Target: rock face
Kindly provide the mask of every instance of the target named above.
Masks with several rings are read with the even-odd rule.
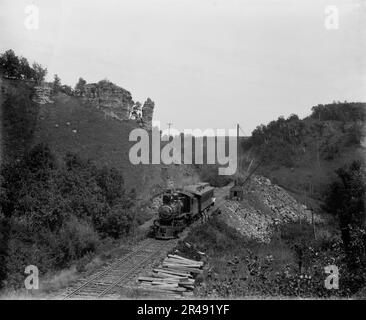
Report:
[[[151,130],[155,103],[149,98],[147,99],[142,108],[142,118],[135,119],[135,118],[131,116],[134,103],[131,93],[107,80],[103,80],[96,83],[85,84],[82,92],[77,90],[73,94],[80,97],[86,102],[94,107],[103,111],[106,116],[109,116],[119,120],[127,120],[134,119],[143,127],[148,130]],[[53,103],[51,97],[53,93],[50,84],[44,83],[43,85],[35,87],[35,94],[33,98],[34,101],[40,104]]]
[[[245,193],[243,201],[236,201],[228,200],[222,208],[222,213],[221,217],[226,223],[239,231],[243,235],[247,237],[264,243],[269,242],[278,225],[294,222],[305,221],[311,224],[312,218],[311,211],[295,199],[282,188],[272,183],[269,179],[259,176],[253,176],[244,189]],[[322,218],[314,213],[314,220],[316,224],[322,222]]]
[[[42,84],[44,85],[34,87],[35,93],[33,97],[33,101],[39,104],[42,104],[53,103],[53,102],[50,97],[51,97],[52,89],[48,84]]]
[[[119,120],[126,120],[130,119],[131,110],[134,103],[130,92],[116,85],[111,82],[106,80],[103,80],[97,83],[86,84],[85,89],[84,98],[93,104],[97,108],[103,111],[106,115],[110,116]]]
[[[155,104],[149,97],[144,104],[142,108],[142,117],[143,125],[145,129],[151,130],[152,126],[153,113],[154,111]]]

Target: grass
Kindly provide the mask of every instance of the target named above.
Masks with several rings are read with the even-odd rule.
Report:
[[[33,85],[20,81],[10,81],[3,78],[2,85],[7,91],[2,97],[2,133],[3,155],[7,157],[9,161],[13,161],[26,150],[39,143],[46,142],[59,159],[63,158],[67,152],[80,154],[83,158],[92,160],[99,166],[115,167],[123,171],[126,184],[130,189],[135,188],[141,197],[148,199],[153,185],[165,183],[162,177],[160,165],[132,165],[129,160],[129,150],[133,143],[129,141],[129,132],[138,126],[134,120],[119,121],[106,116],[100,111],[78,97],[69,96],[60,93],[52,97],[54,103],[39,105],[32,101]]]
[[[195,292],[198,297],[225,298],[249,297],[254,296],[263,298],[276,297],[329,297],[330,293],[325,290],[323,284],[324,278],[323,269],[329,259],[339,253],[329,249],[330,245],[334,240],[334,235],[329,235],[313,239],[312,227],[304,222],[300,225],[296,223],[282,225],[268,244],[259,243],[245,238],[234,229],[228,226],[217,218],[213,218],[207,224],[194,227],[189,233],[185,240],[178,243],[178,250],[182,255],[195,259],[199,259],[198,251],[203,251],[207,255],[208,266],[206,271],[200,279],[200,283]],[[191,247],[187,247],[186,243],[190,243]],[[322,226],[322,230],[328,226]]]
[[[76,261],[68,268],[57,271],[51,271],[44,275],[40,276],[39,290],[28,291],[24,289],[5,289],[0,292],[0,300],[5,299],[45,299],[60,294],[69,286],[82,277],[87,277],[92,275],[97,270],[129,252],[129,249],[133,243],[138,240],[129,237],[117,240],[106,239],[102,241],[94,255],[87,255]]]

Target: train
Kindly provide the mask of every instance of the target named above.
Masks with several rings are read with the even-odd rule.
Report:
[[[181,231],[195,220],[207,216],[210,210],[215,211],[213,207],[215,206],[214,188],[208,183],[198,183],[193,185],[189,185],[177,190],[170,189],[165,191],[162,196],[162,204],[158,210],[158,217],[154,222],[154,237],[157,239],[175,239]]]

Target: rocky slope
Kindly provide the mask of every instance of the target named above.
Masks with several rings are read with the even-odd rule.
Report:
[[[83,92],[75,91],[75,95],[80,97],[84,104],[91,106],[103,112],[104,116],[113,118],[122,121],[131,119],[131,114],[134,104],[131,93],[125,89],[107,80],[102,80],[97,83],[90,83],[85,85]],[[51,83],[45,83],[34,87],[34,94],[32,98],[33,102],[41,105],[54,103],[55,102],[51,99],[54,94]],[[148,97],[142,108],[142,115],[141,119],[138,119],[142,126],[147,129],[151,129],[155,103]]]
[[[246,171],[251,162],[262,164],[256,173],[268,178],[277,184],[293,192],[307,195],[316,200],[321,201],[328,186],[335,177],[334,171],[339,168],[357,159],[363,161],[365,152],[362,140],[364,133],[364,124],[366,120],[366,103],[337,102],[331,104],[315,106],[309,116],[301,119],[297,115],[292,115],[286,119],[281,117],[264,125],[258,126],[246,140],[242,141],[241,160],[241,169]]]
[[[272,183],[269,179],[259,176],[253,176],[250,182],[246,187],[243,201],[236,201],[228,200],[223,207],[221,218],[230,226],[236,229],[245,236],[263,242],[269,242],[273,232],[279,224],[300,221],[306,221],[311,222],[311,211],[304,205],[298,202],[282,188]],[[318,216],[314,216],[315,223],[319,223],[323,220]]]

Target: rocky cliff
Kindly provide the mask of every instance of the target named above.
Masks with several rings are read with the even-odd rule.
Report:
[[[32,100],[37,103],[40,104],[54,103],[53,102],[51,98],[52,90],[52,89],[49,84],[42,84],[42,85],[34,87],[35,92]]]
[[[133,104],[132,96],[130,92],[116,85],[111,82],[106,80],[102,80],[97,83],[93,83],[85,85],[84,99],[91,103],[97,108],[103,111],[106,115],[110,116],[119,120],[126,120],[130,119],[130,115]]]
[[[151,131],[152,125],[153,114],[154,110],[155,104],[149,97],[144,104],[142,108],[142,117],[143,127],[144,125],[145,129],[150,129]]]
[[[253,176],[244,188],[245,193],[243,201],[237,201],[227,200],[222,208],[222,214],[219,218],[224,220],[228,225],[233,227],[246,237],[265,243],[269,243],[272,238],[274,232],[278,230],[277,226],[286,223],[305,221],[312,223],[312,213],[306,206],[300,203],[282,188],[274,184],[267,178],[260,176]],[[314,223],[322,223],[324,218],[314,213]]]
[[[149,97],[145,102],[142,108],[142,117],[138,118],[131,117],[131,113],[135,104],[133,100],[130,92],[122,88],[107,80],[103,80],[96,83],[89,83],[84,86],[83,91],[77,90],[73,91],[71,95],[81,97],[84,102],[102,111],[107,116],[120,120],[127,120],[134,119],[141,124],[140,125],[146,129],[151,130],[155,104]],[[42,85],[34,87],[33,101],[41,105],[49,103],[53,103],[52,97],[56,96],[50,83],[43,83]]]
[[[83,98],[97,108],[103,111],[107,115],[120,120],[127,120],[131,119],[131,114],[134,104],[131,93],[107,80],[103,80],[97,83],[86,84]],[[155,104],[149,97],[142,107],[142,119],[138,119],[141,121],[143,127],[147,129],[151,129],[154,108]]]

